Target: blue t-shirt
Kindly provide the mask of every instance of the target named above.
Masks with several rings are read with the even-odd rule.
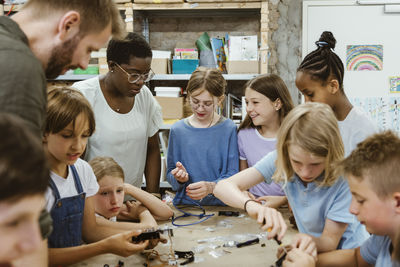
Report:
[[[396,266],[397,262],[392,262],[391,255],[391,239],[387,236],[371,235],[370,238],[363,243],[360,249],[360,253],[363,259],[368,263],[377,267],[385,267]]]
[[[177,192],[174,200],[174,204],[193,204],[193,200],[184,193],[187,185],[200,181],[217,182],[222,179],[228,178],[238,172],[239,168],[239,160],[237,142],[237,128],[231,119],[228,119],[218,124],[208,128],[196,128],[186,124],[183,120],[178,121],[172,126],[170,130],[167,159],[168,170],[167,171],[167,179],[173,189]],[[178,183],[171,172],[176,166],[176,161],[180,161],[186,169],[189,175],[189,181],[183,184]],[[199,201],[195,201],[203,205],[225,205],[211,194]]]
[[[364,226],[360,224],[356,217],[349,212],[349,209],[352,197],[346,180],[339,178],[332,186],[319,186],[314,182],[308,183],[306,187],[295,173],[293,178],[283,187],[294,214],[299,231],[303,233],[318,237],[322,234],[325,224],[326,218],[333,221],[348,224],[348,225],[338,245],[337,249],[347,249],[359,247],[369,236]],[[273,151],[267,155],[254,166],[264,177],[266,182],[271,182],[271,178],[275,171],[275,163],[277,156],[277,152]],[[318,179],[323,180],[322,174]]]

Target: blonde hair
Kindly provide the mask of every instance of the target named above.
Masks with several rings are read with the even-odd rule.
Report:
[[[104,177],[109,176],[121,178],[124,180],[124,173],[122,168],[113,158],[109,157],[96,157],[89,161],[89,162],[94,172],[98,182],[99,181]]]
[[[95,130],[95,120],[93,111],[90,104],[87,100],[82,93],[74,89],[67,87],[61,87],[59,88],[55,88],[47,93],[47,98],[48,102],[47,107],[47,117],[46,119],[44,133],[57,133],[61,131],[72,122],[75,127],[75,121],[78,116],[83,113],[88,122],[89,126],[89,136],[91,136]]]
[[[100,32],[106,28],[110,23],[111,25],[112,35],[116,38],[120,39],[124,37],[126,33],[122,19],[116,4],[113,0],[35,0],[30,0],[24,5],[23,9],[30,9],[37,18],[45,17],[51,15],[56,12],[63,11],[61,12],[73,10],[76,11],[80,14],[81,23],[80,24],[80,35],[83,36],[87,34]]]
[[[297,145],[307,152],[319,157],[325,157],[325,164],[324,179],[321,181],[316,181],[321,186],[330,186],[337,180],[339,174],[332,164],[344,158],[344,149],[343,144],[339,130],[337,120],[332,110],[328,105],[320,103],[305,103],[296,107],[286,116],[281,125],[278,133],[276,171],[273,176],[273,179],[278,182],[283,181],[286,183],[294,176],[294,171],[289,159],[288,147],[291,145]]]
[[[369,137],[362,142],[358,144],[356,149],[346,158],[338,164],[338,165],[345,174],[349,174],[361,181],[367,178],[371,185],[371,189],[381,198],[385,198],[395,192],[399,192],[400,188],[400,139],[394,132],[386,131],[381,133],[375,134]]]

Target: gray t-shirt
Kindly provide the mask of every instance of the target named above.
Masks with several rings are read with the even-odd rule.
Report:
[[[47,99],[46,92],[46,80],[43,68],[40,61],[35,57],[30,48],[27,37],[15,21],[8,17],[4,16],[0,16],[0,112],[5,112],[15,114],[24,119],[37,137],[42,138],[42,128],[44,123],[45,117]]]

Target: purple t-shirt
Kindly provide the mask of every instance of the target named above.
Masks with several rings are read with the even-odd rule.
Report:
[[[276,150],[276,138],[265,138],[259,133],[257,129],[253,128],[248,128],[238,131],[238,145],[240,160],[246,160],[250,168],[254,165],[267,154],[272,151]],[[285,195],[280,185],[273,182],[270,184],[263,182],[256,185],[248,190],[257,197],[264,196],[283,196]]]

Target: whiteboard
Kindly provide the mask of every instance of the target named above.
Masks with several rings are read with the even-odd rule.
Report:
[[[332,32],[337,41],[335,52],[340,57],[343,62],[345,67],[344,84],[344,89],[348,97],[400,97],[400,93],[390,92],[390,86],[389,77],[400,76],[400,13],[385,13],[385,5],[360,5],[354,0],[346,0],[336,1],[328,0],[322,1],[308,0],[304,0],[303,5],[303,27],[302,50],[303,58],[310,52],[316,49],[315,41],[318,40],[322,32],[327,30]],[[382,45],[383,51],[382,70],[377,71],[365,70],[346,70],[347,49],[347,45]]]

